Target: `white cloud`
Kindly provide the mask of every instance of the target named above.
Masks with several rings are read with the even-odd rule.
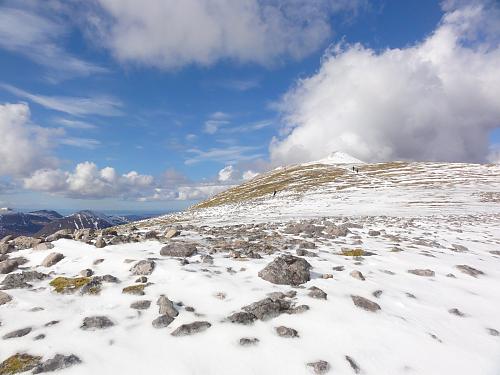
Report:
[[[489,161],[487,162],[500,164],[500,144],[495,144],[490,147],[489,153],[487,159]]]
[[[50,109],[70,114],[76,116],[94,115],[107,116],[118,116],[122,114],[121,110],[122,104],[119,100],[109,96],[84,97],[50,96],[40,95],[31,93],[10,85],[0,83],[0,87],[19,97],[27,99],[44,107]]]
[[[190,153],[195,155],[185,160],[186,165],[209,161],[215,161],[227,163],[234,163],[239,161],[255,159],[264,156],[260,153],[255,153],[260,147],[246,146],[230,146],[222,148],[212,148],[206,151],[194,148],[187,150]]]
[[[255,177],[260,174],[250,169],[248,170],[241,169],[242,165],[228,165],[222,169],[218,173],[218,181],[222,183],[238,184]]]
[[[52,15],[56,14],[55,9],[51,9],[51,5],[44,2],[44,6],[38,6],[36,2],[4,1],[0,9],[0,48],[20,54],[49,69],[49,78],[54,81],[75,76],[85,76],[93,74],[107,72],[104,68],[77,58],[66,52],[59,44],[62,39],[69,35],[70,31],[64,23],[43,15],[44,11]]]
[[[270,64],[284,57],[300,58],[316,50],[331,36],[330,17],[333,13],[348,10],[349,12],[356,11],[361,1],[347,0],[238,0],[146,0],[142,1],[130,0],[97,0],[102,9],[91,17],[91,28],[98,34],[93,39],[100,39],[102,44],[111,50],[118,60],[169,69],[177,68],[190,64],[209,65],[223,59],[262,64]]]
[[[53,120],[55,121],[54,122],[65,127],[69,128],[87,130],[94,129],[97,127],[96,126],[87,122],[78,120],[73,120],[62,118],[57,118]]]
[[[89,138],[71,137],[66,136],[59,139],[59,144],[81,148],[90,149],[94,149],[102,144],[99,140]]]
[[[357,44],[337,47],[326,54],[318,72],[311,77],[301,80],[284,97],[280,105],[286,125],[281,139],[274,139],[270,146],[271,161],[275,164],[299,162],[321,158],[336,150],[345,151],[365,161],[401,159],[459,161],[484,161],[488,153],[488,137],[491,131],[500,125],[500,30],[499,26],[500,10],[493,3],[469,2],[469,5],[457,8],[455,2],[447,2],[447,12],[434,32],[421,43],[401,49],[389,49],[378,52]]]
[[[41,191],[60,195],[72,198],[91,198],[98,199],[111,197],[114,198],[125,198],[138,197],[149,194],[154,185],[154,177],[147,175],[141,175],[134,171],[121,175],[116,172],[114,168],[108,167],[99,170],[95,163],[88,162],[78,163],[73,172],[64,171],[57,169],[42,169],[38,170],[29,177],[24,179],[24,187],[30,190]]]
[[[256,88],[260,86],[260,79],[227,79],[216,82],[217,86],[230,90],[239,91],[244,92]]]
[[[231,181],[235,179],[235,170],[233,166],[231,165],[229,165],[225,167],[218,172],[218,180],[222,182]]]
[[[50,151],[52,143],[51,138],[57,132],[51,132],[47,130],[36,126],[30,123],[30,111],[28,105],[22,104],[0,104],[0,176],[5,175],[23,176],[39,168],[56,165],[56,160],[50,156]]]

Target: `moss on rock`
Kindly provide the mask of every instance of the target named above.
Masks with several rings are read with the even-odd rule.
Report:
[[[147,285],[148,287],[148,284],[135,284],[137,285],[133,285],[123,288],[122,293],[126,294],[139,295],[143,295],[145,294],[144,290]]]
[[[358,257],[366,255],[364,250],[360,248],[355,248],[357,249],[342,249],[341,252],[343,256],[347,256]]]
[[[31,370],[32,369],[41,363],[42,357],[38,356],[33,356],[28,354],[22,353],[16,353],[2,362],[0,365],[0,375],[15,374]]]
[[[92,278],[86,277],[80,277],[72,278],[62,277],[58,277],[54,279],[48,284],[54,287],[54,292],[61,293],[72,293],[81,288],[90,282]]]

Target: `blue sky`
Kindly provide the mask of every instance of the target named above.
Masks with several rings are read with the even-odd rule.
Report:
[[[4,166],[0,166],[0,204],[22,208],[88,208],[108,210],[163,210],[180,208],[277,165],[313,160],[338,149],[368,161],[400,159],[484,162],[498,160],[499,120],[497,88],[483,85],[499,81],[499,28],[495,26],[495,15],[499,15],[496,2],[428,1],[329,1],[244,0],[232,3],[222,0],[192,0],[182,5],[174,1],[149,0],[144,2],[111,0],[77,1],[6,1],[0,2],[0,141],[8,146],[0,153]],[[475,103],[461,94],[466,91],[479,100]],[[450,51],[444,59],[439,51]]]

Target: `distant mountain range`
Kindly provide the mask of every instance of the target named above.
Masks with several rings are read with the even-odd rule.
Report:
[[[150,215],[136,215],[110,216],[100,213],[88,210],[83,210],[67,216],[63,216],[56,211],[48,210],[42,210],[25,213],[6,208],[0,208],[0,238],[9,235],[19,236],[23,235],[30,236],[47,236],[62,229],[82,229],[87,228],[102,229],[144,219],[152,216]]]

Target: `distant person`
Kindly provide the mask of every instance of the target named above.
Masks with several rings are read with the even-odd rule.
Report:
[[[277,193],[277,192],[278,191],[274,190],[273,194],[273,198]]]
[[[352,170],[355,171],[355,168],[356,167],[352,166]]]
[[[356,169],[356,173],[359,173],[359,169],[357,167]]]

